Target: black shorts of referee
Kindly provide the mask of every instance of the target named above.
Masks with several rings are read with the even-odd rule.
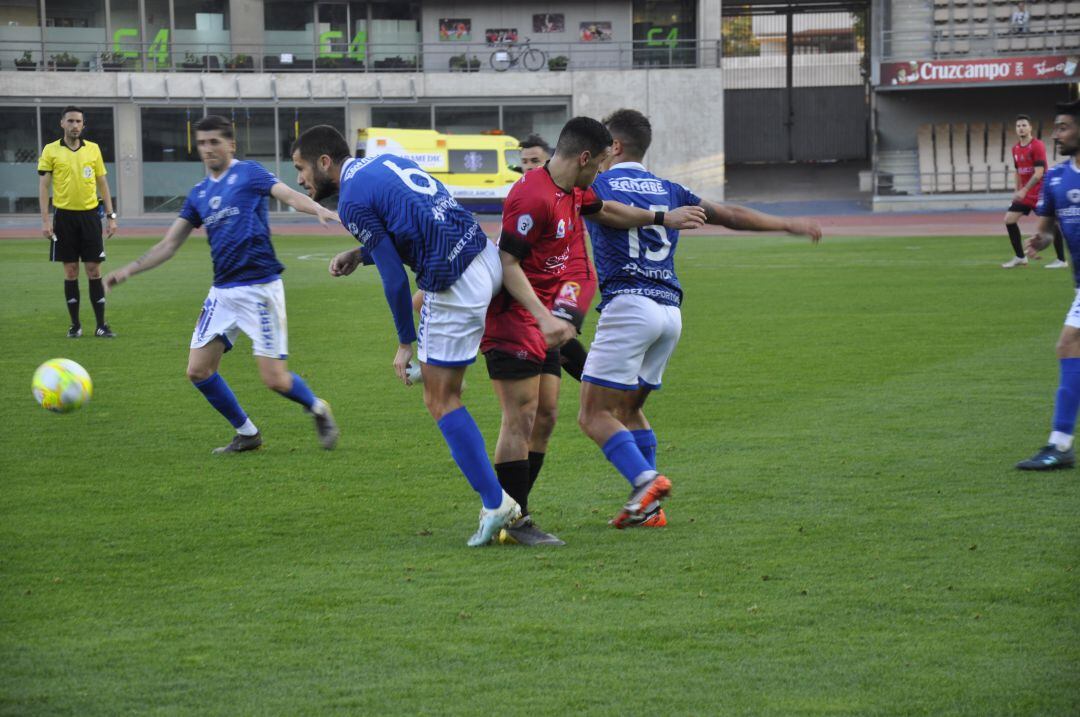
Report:
[[[76,262],[93,263],[104,262],[106,258],[104,247],[101,216],[97,208],[89,210],[73,210],[57,208],[54,213],[53,222],[53,237],[50,249],[50,261],[69,263]]]

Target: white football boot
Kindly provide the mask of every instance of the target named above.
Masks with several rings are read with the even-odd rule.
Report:
[[[1056,260],[1047,264],[1044,268],[1049,269],[1067,268],[1069,266],[1067,262],[1062,260]]]
[[[490,510],[482,507],[479,516],[479,529],[467,542],[468,547],[475,547],[487,545],[491,542],[493,537],[499,533],[501,529],[517,521],[521,516],[520,506],[503,490],[502,501],[499,507]]]
[[[1025,257],[1013,257],[1011,260],[1001,265],[1002,268],[1009,269],[1021,266],[1028,266],[1028,259]]]

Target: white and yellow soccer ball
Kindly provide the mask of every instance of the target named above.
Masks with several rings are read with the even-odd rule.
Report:
[[[68,359],[59,358],[45,362],[35,371],[32,381],[32,392],[35,398],[44,409],[59,413],[68,413],[80,407],[90,399],[93,391],[92,381],[88,373],[80,364]]]

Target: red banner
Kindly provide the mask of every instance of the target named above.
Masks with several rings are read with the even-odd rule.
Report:
[[[932,60],[881,64],[880,83],[881,88],[892,87],[932,86],[958,84],[1019,83],[1025,82],[1053,80],[1066,80],[1077,77],[1080,61],[1078,56],[1055,55],[1051,56],[1028,56],[1008,58],[957,60]]]

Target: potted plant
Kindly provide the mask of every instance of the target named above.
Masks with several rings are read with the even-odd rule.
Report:
[[[342,59],[335,57],[321,56],[316,59],[315,64],[316,68],[323,69],[336,69],[342,67]]]
[[[467,71],[472,72],[478,72],[480,68],[480,59],[474,55],[468,62]]]
[[[254,68],[253,59],[250,55],[242,54],[238,54],[234,56],[224,58],[224,64],[226,69],[234,71],[249,70]]]
[[[467,60],[465,54],[451,56],[449,59],[449,68],[451,72],[456,72],[466,71],[467,65]]]
[[[560,55],[553,57],[548,60],[548,67],[549,71],[566,71],[569,61],[568,57]]]
[[[103,70],[107,72],[117,72],[124,66],[126,59],[125,54],[118,52],[105,52],[100,55],[100,63]]]
[[[15,60],[16,70],[23,71],[35,70],[37,67],[37,63],[33,58],[31,51],[28,50],[23,53],[23,55]]]
[[[71,54],[66,52],[50,56],[49,64],[53,69],[63,71],[71,71],[76,69],[79,64],[79,59]]]
[[[415,59],[407,60],[400,56],[395,56],[375,61],[374,66],[376,69],[389,70],[415,70],[417,66]]]
[[[192,53],[188,52],[184,56],[183,60],[180,64],[181,68],[186,71],[201,71],[205,66],[204,61],[200,58]]]

